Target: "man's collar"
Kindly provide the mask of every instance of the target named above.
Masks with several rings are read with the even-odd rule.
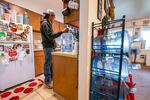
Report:
[[[43,19],[46,20],[49,24],[53,24],[47,19]]]

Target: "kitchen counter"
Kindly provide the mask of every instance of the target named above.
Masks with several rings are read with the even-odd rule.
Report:
[[[66,57],[77,58],[77,54],[75,54],[71,52],[67,52],[55,51],[57,52],[53,52],[52,55],[62,56]]]
[[[43,48],[36,48],[38,49],[34,49],[34,51],[43,51]],[[60,48],[56,48],[55,51],[60,51]]]
[[[42,49],[34,49],[34,51],[43,51],[43,47]]]
[[[64,52],[57,51],[52,53],[53,69],[53,88],[54,92],[66,100],[77,100],[78,96],[78,59],[76,54]],[[70,91],[71,89],[71,93]]]

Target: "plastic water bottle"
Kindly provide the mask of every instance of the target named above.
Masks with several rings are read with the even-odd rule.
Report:
[[[26,11],[23,16],[23,24],[28,24],[29,23],[28,14]]]
[[[73,48],[73,35],[70,33],[65,33],[61,35],[61,51],[64,52],[72,52]]]

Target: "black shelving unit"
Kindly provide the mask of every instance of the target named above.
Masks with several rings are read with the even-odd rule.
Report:
[[[122,19],[121,19],[110,21],[104,24],[100,23],[94,23],[93,21],[92,25],[91,50],[91,70],[90,87],[90,100],[123,100],[125,99],[125,95],[123,93],[123,87],[124,87],[121,80],[122,80],[121,74],[122,72],[122,66],[123,56],[127,54],[123,52],[124,42],[125,24],[125,17],[124,15]],[[100,28],[102,29],[103,27],[104,25],[105,27],[106,28],[102,30],[108,30],[107,31],[111,29],[120,28],[121,30],[121,37],[120,44],[122,45],[103,45],[103,43],[102,43],[99,45],[94,45],[94,35],[95,31],[99,29]],[[118,71],[108,70],[104,68],[98,68],[92,67],[95,65],[93,65],[95,57],[98,59],[102,60],[107,58],[108,57],[113,57],[115,56],[119,56],[119,69]],[[99,37],[101,39],[107,38],[109,34],[107,33],[108,34],[104,34]],[[98,49],[93,48],[96,46],[98,46]],[[117,51],[118,52],[113,52],[113,50]],[[103,64],[102,66],[104,67]],[[112,48],[109,48],[110,47]]]

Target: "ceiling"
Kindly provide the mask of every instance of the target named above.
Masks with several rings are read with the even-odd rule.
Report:
[[[51,9],[55,11],[56,16],[56,20],[61,21],[59,22],[63,22],[63,16],[61,12],[63,8],[63,4],[62,0],[4,0],[13,4],[15,4],[28,9],[32,11],[36,12],[40,14],[43,14],[44,11],[46,11],[46,9]]]
[[[135,19],[150,17],[150,0],[114,0],[115,6],[116,18],[120,18],[123,16],[121,15],[126,15],[126,17],[128,20]]]
[[[133,19],[137,19],[141,18],[150,17],[150,8],[149,3],[150,5],[150,0],[114,0],[115,6],[116,18],[120,18],[123,16],[121,15],[126,15],[126,18],[129,20]],[[38,13],[42,14],[43,12],[44,11],[49,8],[54,10],[56,14],[56,20],[61,21],[59,22],[63,22],[63,17],[61,12],[63,8],[63,4],[62,0],[4,0],[10,2],[17,5],[21,6],[25,8],[27,8]]]

